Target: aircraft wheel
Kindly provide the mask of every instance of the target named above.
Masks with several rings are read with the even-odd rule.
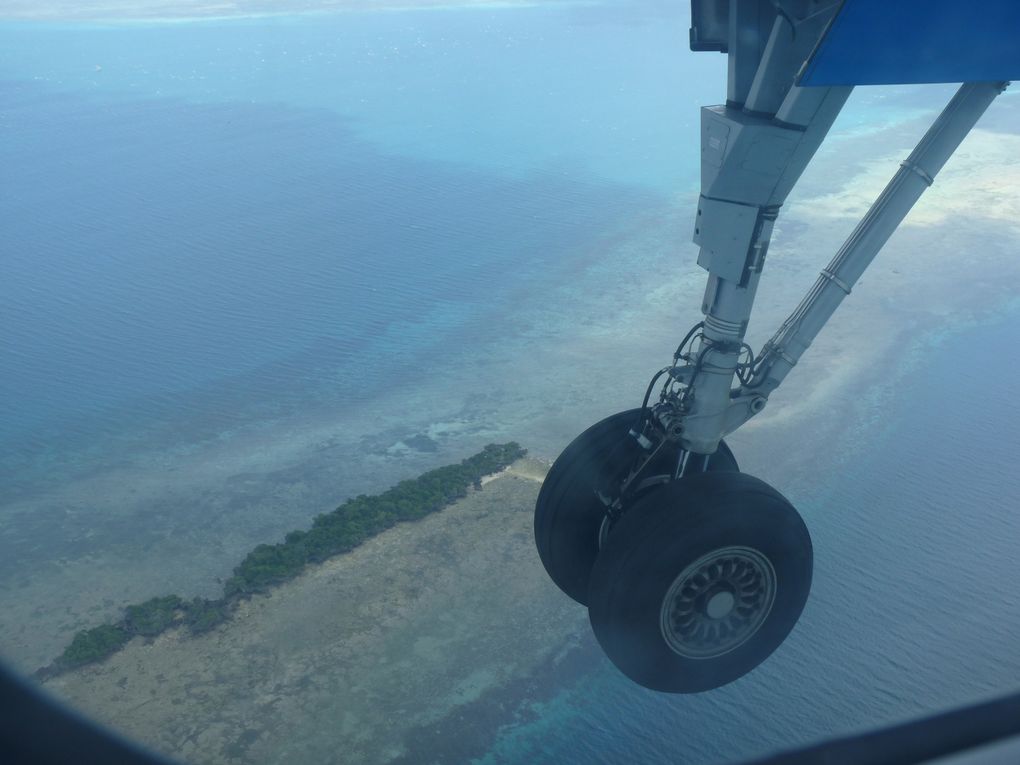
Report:
[[[757,478],[745,474],[710,472],[692,475],[657,488],[641,498],[621,520],[599,554],[590,576],[588,595],[590,621],[597,640],[613,663],[632,680],[654,690],[677,693],[694,693],[716,688],[739,678],[759,665],[781,644],[797,622],[809,595],[814,557],[809,532],[795,509],[781,494]]]
[[[534,520],[536,545],[543,564],[553,582],[570,597],[587,606],[588,580],[598,552],[609,531],[606,508],[596,495],[596,488],[622,481],[628,473],[640,448],[628,432],[638,421],[640,410],[634,409],[615,414],[591,426],[566,447],[550,469],[537,498]],[[637,495],[668,481],[677,461],[677,450],[666,448],[647,470]],[[724,442],[709,459],[708,470],[738,470],[735,458]]]

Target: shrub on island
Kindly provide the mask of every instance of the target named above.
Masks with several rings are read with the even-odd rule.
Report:
[[[160,634],[174,622],[176,614],[183,604],[181,598],[175,595],[171,595],[163,597],[155,597],[139,605],[126,606],[123,624],[124,629],[130,634],[135,635],[152,636]]]
[[[188,627],[191,634],[202,634],[209,631],[227,619],[229,615],[230,603],[225,599],[209,600],[204,598],[196,597],[191,601],[183,604],[184,622]]]
[[[124,645],[132,636],[119,625],[104,624],[88,630],[83,630],[78,632],[64,651],[54,663],[58,672],[78,667],[104,659],[111,655]]]

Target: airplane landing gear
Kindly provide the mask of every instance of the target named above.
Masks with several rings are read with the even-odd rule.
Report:
[[[670,363],[652,376],[640,409],[613,415],[580,435],[555,462],[536,502],[535,531],[540,558],[554,582],[569,596],[588,607],[592,627],[605,652],[626,675],[649,688],[673,692],[698,692],[721,686],[752,670],[775,650],[797,622],[810,590],[813,560],[810,536],[798,513],[782,495],[758,479],[740,473],[722,439],[759,414],[868,267],[872,260],[996,97],[1007,87],[1006,78],[964,82],[800,303],[757,354],[745,340],[775,223],[782,207],[851,94],[853,76],[818,76],[812,64],[847,3],[750,2],[692,2],[691,48],[727,52],[729,64],[726,103],[701,110],[701,189],[693,226],[698,266],[708,272],[699,321],[682,339]],[[890,83],[917,76],[891,73]],[[662,379],[658,401],[651,396]]]
[[[605,544],[609,531],[624,510],[622,502],[613,503],[629,476],[634,476],[623,499],[629,502],[674,478],[682,456],[679,445],[664,442],[657,451],[646,449],[629,432],[639,425],[641,408],[618,413],[595,424],[578,436],[561,454],[548,473],[537,500],[534,521],[535,538],[540,557],[550,577],[567,595],[583,605],[587,605],[589,576],[601,546]],[[708,471],[737,471],[737,463],[728,447],[723,442],[707,462]],[[702,471],[706,466],[693,459],[686,471]]]
[[[679,693],[703,692],[735,680],[762,663],[783,641],[798,620],[811,588],[813,557],[810,535],[798,513],[780,493],[757,478],[739,473],[735,458],[723,441],[711,456],[689,453],[667,435],[670,408],[644,407],[612,415],[589,428],[569,444],[551,468],[536,502],[535,535],[540,558],[553,581],[569,596],[588,608],[592,628],[606,655],[632,680],[651,689]]]
[[[608,657],[632,680],[650,689],[678,693],[702,692],[729,683],[755,668],[781,644],[797,622],[809,595],[813,558],[810,536],[798,513],[781,494],[756,477],[732,472],[709,472],[691,475],[650,490],[629,509],[598,554],[591,573],[588,590],[589,619],[596,637]]]

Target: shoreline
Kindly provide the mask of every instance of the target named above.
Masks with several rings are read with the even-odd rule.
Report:
[[[416,523],[392,527],[353,552],[317,566],[266,595],[257,595],[240,605],[235,619],[202,636],[184,638],[177,629],[147,642],[139,638],[102,663],[73,670],[47,681],[44,686],[85,712],[168,754],[198,762],[321,761],[339,745],[359,762],[414,762],[425,741],[463,714],[489,719],[488,734],[474,741],[475,750],[503,724],[508,698],[552,694],[581,669],[570,646],[593,645],[580,609],[572,607],[546,577],[530,539],[531,513],[543,462],[526,458],[464,499]]]
[[[497,445],[489,444],[480,452],[457,463],[433,470],[372,496],[363,495],[317,517],[310,528],[288,531],[282,543],[262,544],[254,548],[233,568],[233,576],[224,583],[222,596],[214,600],[163,594],[126,606],[120,619],[80,630],[60,655],[32,675],[42,682],[69,671],[104,661],[119,651],[135,637],[156,638],[169,630],[181,634],[183,627],[193,637],[207,632],[231,618],[245,599],[258,594],[268,594],[281,585],[304,574],[309,569],[351,552],[366,542],[398,524],[416,521],[447,508],[474,487],[479,490],[487,483],[509,472],[511,465],[524,459],[527,452],[515,443]]]
[[[795,493],[810,483],[811,476],[798,467],[798,455],[811,454],[812,444],[830,442],[832,436],[856,427],[846,407],[862,395],[874,395],[878,388],[894,386],[907,369],[899,369],[905,347],[917,355],[960,322],[950,313],[938,325],[905,324],[873,341],[867,332],[854,331],[855,316],[869,306],[848,307],[808,353],[765,411],[729,439],[742,468]],[[5,600],[24,616],[12,619],[5,638],[7,659],[26,673],[51,659],[77,630],[118,615],[122,605],[158,594],[134,568],[131,558],[120,558],[120,545],[101,559],[91,556],[50,562],[22,580],[7,583]],[[351,485],[330,465],[339,450],[329,447],[312,462],[293,467],[281,466],[250,486],[232,479],[226,490],[250,496],[269,492],[245,510],[253,526],[251,534],[219,530],[233,525],[230,516],[190,531],[184,542],[205,538],[209,553],[168,586],[176,591],[208,597],[219,589],[215,579],[229,576],[229,566],[256,543],[275,540],[302,521],[266,526],[261,514],[274,513],[281,504],[308,508],[311,514],[336,506],[338,498],[376,489],[365,485],[364,473]],[[515,436],[533,445],[532,455],[550,460],[565,443],[592,422],[628,406],[624,397],[620,404],[600,405],[590,413],[534,422],[554,427],[554,433],[526,433],[512,421],[500,429],[485,430],[472,438],[492,441]],[[88,483],[76,482],[65,490],[70,495],[114,498],[128,486],[158,495],[163,487],[193,474],[185,465],[164,468],[148,482],[139,482],[135,471],[117,470]],[[448,460],[452,448],[472,449],[454,429],[454,436],[437,453],[400,452],[400,473],[394,474],[389,456],[367,457],[370,472],[378,473],[382,488]],[[222,466],[231,476],[252,458],[276,460],[256,447],[253,453],[238,452],[225,466],[215,457],[204,462],[211,469],[201,482],[214,482]],[[983,322],[1009,309],[1015,298],[1000,297],[978,312],[964,311],[965,322]],[[342,493],[333,488],[328,502],[305,500],[310,495],[301,482],[321,472],[322,490],[329,485],[347,487]],[[99,585],[99,600],[77,592],[75,581]],[[450,423],[442,427],[464,428],[469,420],[439,413],[435,421]],[[28,629],[34,634],[52,634],[51,646],[23,637]],[[325,438],[331,427],[326,424],[307,436],[316,443]],[[171,491],[168,501],[176,505],[188,494]],[[534,416],[529,408],[541,406],[541,390],[522,417]],[[166,538],[166,554],[173,554],[173,537]],[[216,449],[236,449],[238,445],[226,441]],[[895,313],[885,311],[884,321],[891,326]],[[187,461],[209,456],[202,450]],[[881,291],[868,302],[883,302]],[[39,593],[30,598],[21,587]],[[400,434],[392,434],[392,442],[400,443]],[[849,364],[840,362],[840,356],[854,360]],[[780,451],[770,447],[778,443],[785,445]],[[127,589],[125,573],[133,584]]]
[[[81,709],[168,754],[209,763],[321,761],[330,746],[356,752],[359,761],[410,765],[428,751],[430,762],[453,763],[484,754],[506,726],[526,725],[540,713],[535,709],[580,683],[601,660],[581,610],[549,583],[534,551],[529,526],[538,477],[549,462],[529,457],[486,480],[483,490],[423,521],[388,530],[357,551],[322,565],[270,594],[255,596],[235,624],[216,630],[209,640],[170,634],[148,643],[139,640],[104,664],[70,672],[44,684]],[[295,641],[297,662],[317,653],[310,643],[326,644],[335,637],[328,625],[309,624],[296,635],[282,628],[276,612],[299,613],[312,602],[320,609],[324,590],[355,570],[369,582],[351,602],[364,609],[376,599],[401,602],[399,617],[379,616],[367,634],[354,631],[339,663],[335,651],[306,664],[316,670],[302,674],[285,657],[283,647]],[[862,397],[853,397],[854,378],[836,389],[842,394],[827,403],[849,402],[845,416],[826,422],[816,437],[831,443],[833,454],[814,459],[838,462],[867,447],[859,433],[875,426],[865,418],[881,411],[881,401],[896,394],[899,384],[952,329],[944,327],[917,338],[898,374]],[[770,447],[782,446],[783,458],[761,471],[761,444],[743,453],[742,467],[767,479],[800,505],[808,486],[813,445],[796,439],[804,424],[798,416],[771,423]],[[421,571],[383,581],[364,565],[402,559],[423,548],[447,570],[447,602],[471,615],[454,628],[444,619],[426,618],[427,630],[418,629],[409,613],[442,614],[427,587],[393,594],[392,585],[405,589],[421,581]],[[508,571],[529,579],[530,594],[518,599],[532,609],[525,623],[544,631],[535,632],[516,624],[507,641],[486,652],[473,647],[509,609],[486,602],[487,613],[464,605],[462,588],[484,591]],[[516,551],[511,569],[491,560],[466,572],[456,562],[494,536]],[[514,527],[485,525],[484,519],[506,508],[506,485],[517,486]],[[391,651],[424,651],[401,668],[399,656],[380,661],[372,649],[381,642]],[[455,533],[467,537],[461,552],[436,555]],[[414,672],[420,699],[406,697],[407,670]],[[893,346],[875,357],[880,366],[900,357]],[[253,705],[229,696],[241,688],[257,697]],[[166,669],[181,670],[186,677],[175,685]],[[320,674],[339,664],[344,669],[326,680]],[[319,583],[318,595],[308,596],[308,583]],[[245,662],[244,669],[230,669],[231,658]],[[371,730],[372,720],[386,721],[385,729]],[[480,513],[477,503],[488,499],[489,507]],[[395,669],[402,685],[395,693]],[[442,518],[439,530],[427,525]],[[807,520],[816,508],[806,505]],[[171,746],[174,735],[184,744]],[[316,738],[319,729],[331,732]]]
[[[453,360],[483,379],[464,392],[446,371],[420,383],[414,392],[386,391],[377,403],[353,414],[328,407],[291,419],[240,426],[219,441],[199,444],[185,442],[164,454],[155,447],[135,463],[104,464],[94,477],[58,484],[12,512],[13,524],[70,507],[84,518],[91,502],[101,544],[39,564],[4,584],[3,600],[10,619],[2,643],[15,665],[33,666],[33,652],[52,658],[46,639],[63,643],[77,629],[118,611],[123,603],[153,595],[153,583],[170,578],[169,588],[200,594],[253,540],[272,540],[297,522],[293,513],[313,513],[327,506],[316,501],[327,496],[330,508],[345,495],[370,489],[373,480],[387,485],[436,463],[442,464],[453,450],[467,453],[472,441],[518,438],[540,456],[549,456],[591,422],[632,405],[647,381],[654,353],[670,350],[678,318],[691,319],[703,286],[703,273],[687,262],[691,247],[686,246],[681,278],[656,282],[640,275],[617,291],[610,304],[599,291],[583,293],[606,273],[554,297],[567,297],[525,319],[512,317],[498,358],[483,347],[474,365],[462,364],[467,353]],[[869,426],[856,423],[847,405],[877,389],[895,385],[902,348],[928,345],[959,322],[959,316],[984,322],[989,306],[1006,306],[1020,269],[1011,252],[1019,197],[1003,189],[1017,139],[998,137],[1001,147],[990,153],[995,160],[958,170],[951,164],[761,416],[731,439],[743,468],[777,485],[785,494],[807,491],[813,476],[797,462],[830,437]],[[797,204],[808,207],[816,203],[809,183],[782,218],[760,294],[754,332],[763,323],[771,329],[803,291],[790,285],[802,275],[807,284],[834,250],[826,241],[849,228],[895,166],[884,157],[817,206],[818,217],[806,234]],[[662,230],[594,259],[592,268],[649,243],[673,254],[665,242],[674,231],[659,223]],[[980,261],[969,255],[970,228],[994,224],[1006,243],[992,242]],[[948,225],[959,202],[953,195],[962,182],[971,192],[968,221]],[[424,434],[439,444],[436,452],[396,449],[408,437]],[[410,413],[401,429],[378,412]],[[967,151],[987,160],[982,141],[967,144]],[[662,266],[654,258],[634,259],[635,272],[648,265]],[[200,542],[208,546],[192,557],[179,554]],[[816,176],[840,164],[824,157]],[[155,532],[138,526],[144,516],[156,520]],[[203,503],[215,491],[223,495],[223,505]],[[178,512],[177,526],[158,526]],[[184,514],[199,507],[202,523]]]
[[[150,641],[138,640],[103,664],[72,671],[46,682],[44,686],[93,716],[168,754],[209,763],[321,761],[331,747],[355,753],[359,761],[405,765],[422,761],[454,763],[484,754],[507,727],[525,726],[539,715],[541,706],[568,692],[603,661],[580,609],[549,583],[534,551],[530,525],[536,489],[549,461],[530,457],[486,478],[482,489],[431,517],[387,530],[348,555],[325,562],[269,594],[253,596],[235,623],[217,629],[208,638],[184,638],[177,631]],[[868,419],[882,410],[881,402],[897,394],[901,379],[922,364],[925,352],[941,343],[948,334],[973,328],[975,323],[932,330],[914,340],[907,362],[893,346],[876,355],[878,365],[900,359],[899,373],[862,397],[852,395],[863,370],[835,388],[840,394],[828,404],[848,407],[845,416],[826,422],[816,436],[832,445],[832,455],[813,454],[814,444],[798,440],[802,418],[780,418],[768,428],[771,449],[780,445],[783,456],[760,471],[763,444],[745,451],[742,466],[775,484],[810,516],[820,508],[804,502],[812,460],[837,463],[868,447],[859,436],[876,425]],[[365,579],[357,594],[346,598],[353,612],[374,610],[370,626],[354,627],[337,647],[336,619],[321,613],[331,590],[344,575]],[[529,583],[511,603],[527,603],[528,614],[513,613],[513,627],[492,643],[492,628],[514,608],[484,599],[508,573]],[[398,571],[383,582],[378,572],[424,551],[446,590],[440,599],[464,618],[450,618],[423,569]],[[500,558],[479,563],[476,551],[492,541],[511,551]],[[314,606],[316,616],[295,631],[281,624]],[[448,548],[456,535],[464,545],[458,553]],[[373,601],[398,606],[388,615]],[[508,510],[513,524],[497,518]],[[182,673],[176,684],[167,669]],[[1017,309],[1015,302],[994,316]],[[408,684],[421,696],[408,696]],[[460,561],[473,561],[466,572]]]
[[[0,546],[9,551],[0,576],[0,648],[11,665],[27,670],[53,658],[77,631],[117,617],[125,606],[165,592],[216,597],[235,563],[256,545],[277,542],[352,496],[377,492],[475,451],[485,442],[521,441],[538,457],[550,458],[587,425],[638,402],[649,377],[697,315],[706,277],[689,242],[694,187],[681,200],[631,202],[623,223],[596,223],[597,235],[554,250],[531,272],[505,275],[517,292],[469,323],[423,317],[419,326],[438,343],[392,376],[361,377],[383,355],[367,336],[350,378],[313,344],[295,363],[292,381],[260,393],[261,370],[187,391],[154,412],[145,400],[113,411],[107,427],[62,422],[35,437],[35,452],[14,438],[11,488],[0,510]],[[97,715],[176,755],[208,762],[322,762],[343,754],[368,762],[462,761],[488,749],[501,729],[544,719],[573,689],[611,677],[581,609],[551,586],[535,553],[530,523],[541,459],[528,468],[486,477],[464,503],[382,534],[361,549],[243,603],[235,622],[193,639],[176,630],[133,642],[109,660],[47,681]],[[894,404],[931,384],[923,371],[945,337],[1018,308],[1020,215],[1019,137],[979,129],[942,174],[763,413],[729,439],[742,469],[769,482],[794,502],[813,530],[826,528],[824,488],[881,445]],[[748,340],[756,349],[796,304],[893,171],[920,120],[913,118],[824,146],[779,219]],[[282,30],[289,24],[392,18],[425,24],[425,10],[534,7],[536,2],[336,1],[333,10],[303,10],[237,15],[171,18],[7,20],[11,35],[32,38],[46,23],[81,38],[81,30],[158,32],[157,25],[194,24],[193,32]],[[99,1],[48,0],[48,7],[96,8]],[[465,13],[505,21],[537,14]],[[214,7],[271,6],[243,0]],[[571,0],[552,0],[552,8],[572,8]],[[1000,120],[1016,112],[1003,100]],[[954,395],[949,375],[938,387]]]

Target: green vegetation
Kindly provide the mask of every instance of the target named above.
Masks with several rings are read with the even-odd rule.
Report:
[[[445,507],[466,495],[470,487],[480,488],[483,476],[498,472],[525,455],[526,451],[515,442],[500,445],[490,444],[477,454],[459,463],[432,470],[415,479],[405,480],[379,495],[355,497],[331,512],[317,516],[309,531],[296,530],[287,534],[282,543],[258,545],[244,558],[224,585],[224,597],[216,600],[197,598],[187,601],[175,595],[152,598],[140,604],[127,606],[120,622],[78,632],[60,657],[51,665],[36,673],[43,677],[107,658],[136,635],[152,637],[175,625],[186,625],[192,634],[203,634],[226,620],[238,599],[259,592],[298,576],[306,566],[352,550],[366,540],[401,522],[418,520]]]
[[[457,465],[447,466],[430,471],[414,479],[403,481],[381,494],[373,496],[360,495],[349,500],[332,512],[316,516],[311,530],[290,532],[282,543],[258,546],[236,567],[225,588],[227,596],[261,591],[299,575],[307,563],[321,562],[335,555],[350,551],[368,539],[400,522],[417,520],[437,511],[466,495],[471,486],[480,486],[481,477],[503,469],[526,453],[517,443],[489,445],[481,452]]]
[[[68,646],[55,663],[59,670],[70,669],[107,658],[119,649],[130,639],[131,635],[118,625],[105,624],[88,630],[79,631]]]
[[[175,595],[153,598],[139,605],[128,606],[125,610],[125,615],[122,623],[125,630],[132,635],[154,636],[159,634],[172,625],[175,620],[175,615],[182,603],[181,598]]]
[[[192,634],[201,634],[209,631],[228,618],[230,605],[225,599],[211,600],[198,597],[183,605],[184,615],[184,621]]]

